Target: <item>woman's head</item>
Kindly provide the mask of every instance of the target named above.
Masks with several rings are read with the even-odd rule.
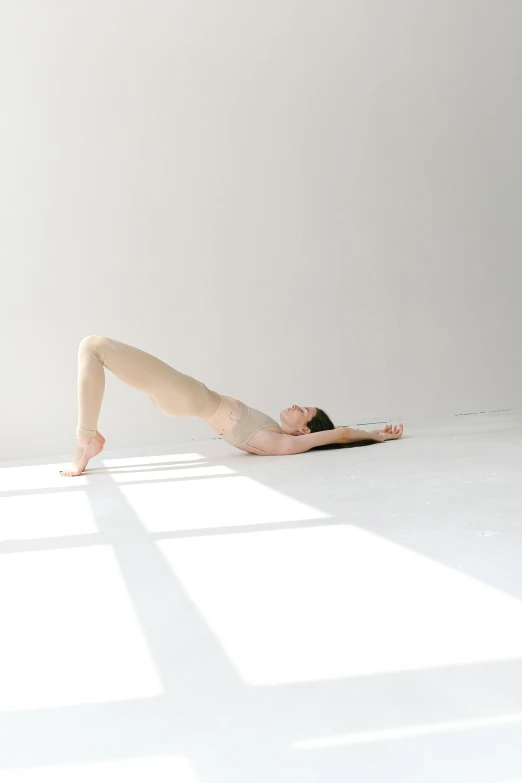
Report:
[[[334,429],[334,424],[323,410],[313,407],[303,407],[294,405],[281,412],[280,417],[283,431],[287,434],[294,435],[301,435],[324,430]]]

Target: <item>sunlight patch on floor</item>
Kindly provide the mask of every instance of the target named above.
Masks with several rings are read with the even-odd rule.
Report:
[[[24,710],[149,697],[161,694],[163,689],[124,583],[116,558],[108,545],[94,547],[6,554],[0,555],[0,627],[2,631],[0,650],[0,710]]]
[[[74,487],[85,486],[88,482],[87,476],[83,475],[72,478],[65,478],[60,475],[60,470],[66,468],[70,463],[66,462],[42,465],[0,468],[0,492],[8,492],[34,490],[62,489]]]
[[[207,459],[202,454],[189,452],[191,453],[181,453],[130,457],[110,458],[103,458],[102,462],[105,467],[110,468],[137,467],[142,467],[160,465],[168,465],[172,463],[195,462]]]
[[[367,531],[348,525],[256,532],[241,536],[226,535],[157,542],[166,559],[246,682],[257,686],[340,678],[522,657],[522,602],[494,588]]]
[[[110,477],[115,484],[119,485],[149,482],[153,483],[155,488],[155,482],[166,481],[176,483],[185,479],[204,479],[216,476],[229,475],[235,475],[235,470],[223,465],[205,466],[178,465],[164,468],[124,470],[122,471],[115,470],[110,472]]]
[[[121,486],[120,490],[149,532],[159,532],[248,525],[328,518],[329,515],[247,477],[233,476],[225,479],[207,479],[203,481],[179,481],[150,485]]]
[[[387,741],[463,731],[470,731],[476,729],[522,723],[522,713],[508,713],[508,714],[416,725],[389,729],[385,729],[368,732],[356,732],[337,736],[325,737],[297,741],[292,744],[292,750],[314,750]]]
[[[98,531],[92,509],[86,494],[82,490],[72,492],[59,492],[0,497],[0,541],[37,539],[97,533]]]

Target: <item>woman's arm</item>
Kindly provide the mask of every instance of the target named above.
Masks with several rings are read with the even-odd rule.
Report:
[[[248,445],[268,455],[292,455],[305,452],[317,447],[338,443],[342,444],[363,441],[369,441],[382,442],[385,438],[381,433],[364,431],[345,427],[338,427],[332,430],[324,430],[319,432],[296,436],[281,434],[265,429],[255,434]]]
[[[371,432],[345,427],[337,427],[332,430],[329,430],[297,436],[289,436],[292,442],[289,444],[291,451],[285,453],[295,454],[302,453],[319,446],[334,444],[347,444],[365,441],[376,442],[382,442],[385,438],[380,432]]]

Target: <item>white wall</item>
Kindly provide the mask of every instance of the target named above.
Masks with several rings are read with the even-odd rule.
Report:
[[[218,389],[272,413],[294,402],[322,405],[339,423],[520,406],[522,397],[521,235],[522,3],[518,0],[173,0],[2,0],[0,7],[0,210],[1,458],[68,450],[76,426],[76,347],[82,336],[98,332],[141,346]],[[110,380],[100,428],[115,447],[213,435],[202,422],[165,419],[148,400]]]

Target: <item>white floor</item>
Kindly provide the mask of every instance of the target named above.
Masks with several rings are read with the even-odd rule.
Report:
[[[522,770],[522,413],[518,410],[407,426],[403,441],[273,459],[241,454],[219,440],[127,455],[106,454],[85,477],[63,480],[58,475],[62,460],[0,467],[0,783],[79,783],[123,780],[133,783],[410,783],[521,783]]]

